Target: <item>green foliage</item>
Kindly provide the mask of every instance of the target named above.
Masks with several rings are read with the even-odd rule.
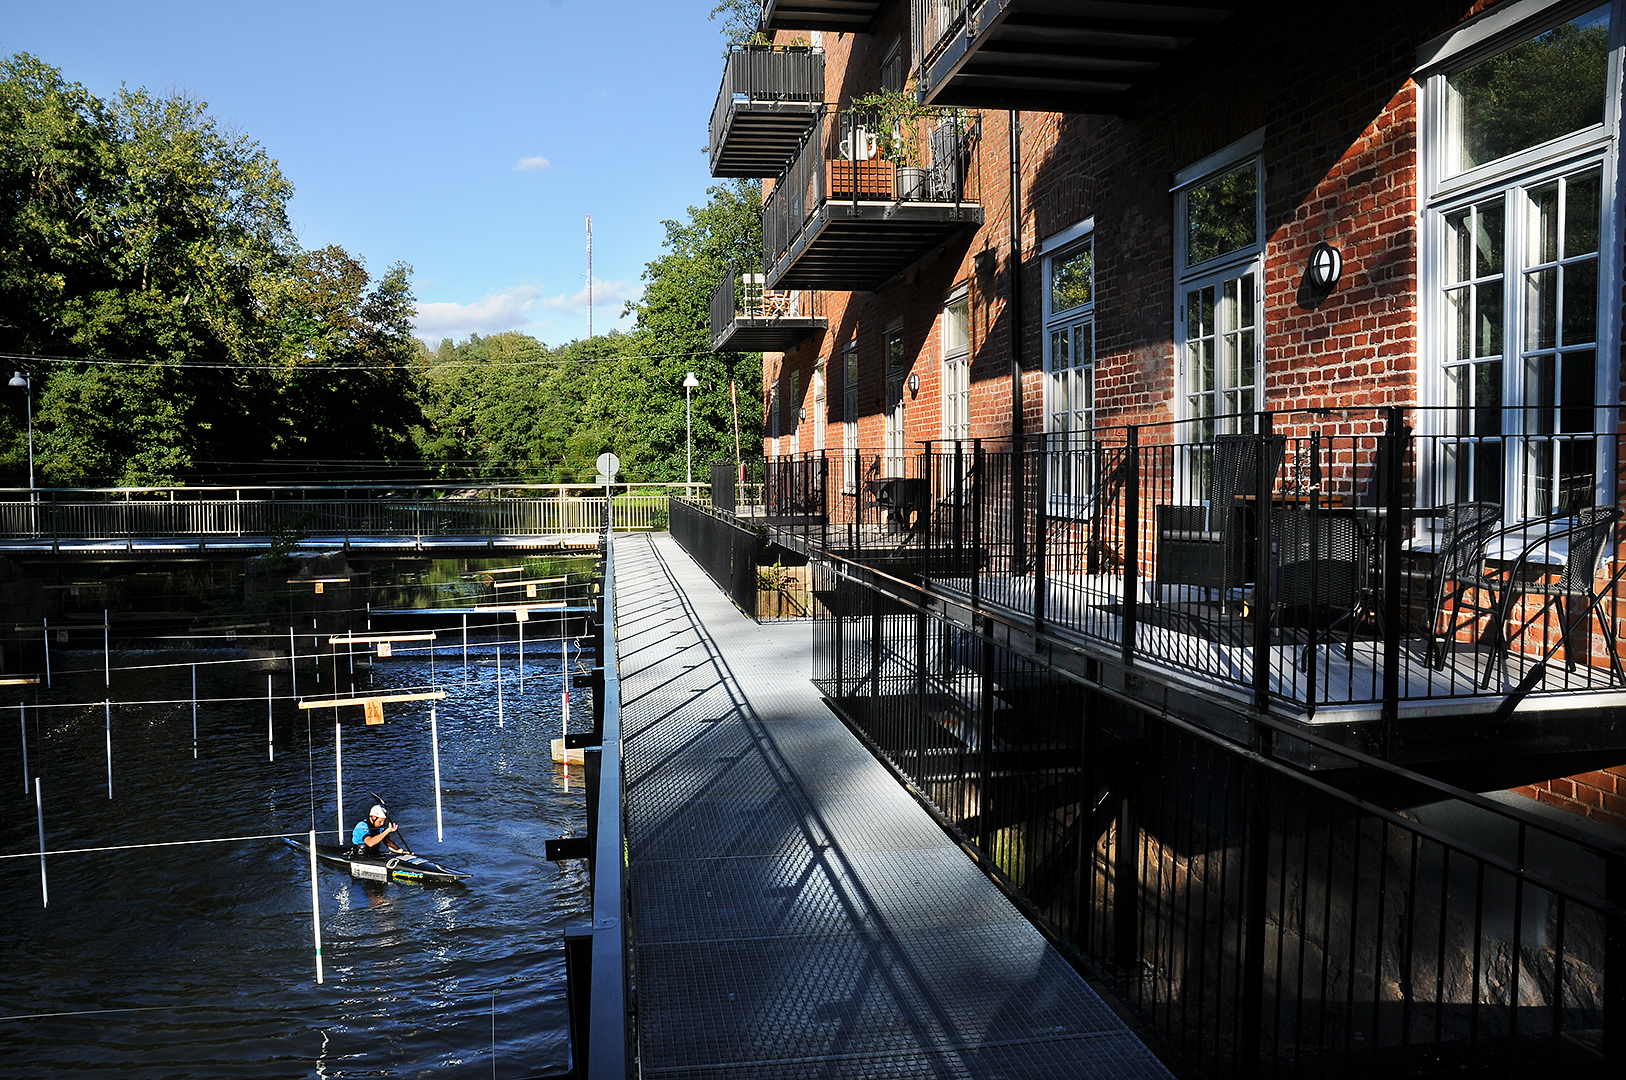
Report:
[[[761,5],[759,0],[718,0],[709,15],[710,20],[721,20],[723,24],[721,29],[726,41],[724,52],[725,56],[731,47],[738,44],[757,43],[767,43],[767,37],[760,32]]]
[[[409,268],[395,266],[374,286],[360,262],[337,248],[304,253],[293,237],[285,210],[293,188],[260,145],[221,126],[198,100],[126,89],[104,102],[36,58],[20,53],[0,62],[0,348],[35,355],[116,359],[122,363],[41,363],[33,369],[38,458],[42,483],[158,484],[205,478],[222,471],[246,479],[282,460],[394,459],[412,448],[404,433],[417,411]],[[27,463],[22,394],[6,399],[2,467],[20,477]]]

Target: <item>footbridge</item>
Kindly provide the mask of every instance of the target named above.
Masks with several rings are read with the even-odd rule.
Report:
[[[668,497],[705,485],[663,484],[628,485],[421,484],[417,485],[338,485],[0,490],[0,555],[16,558],[47,555],[93,561],[185,559],[216,559],[279,552],[347,550],[383,556],[406,554],[477,557],[482,550],[502,555],[547,551],[596,550],[607,505],[616,532],[665,528]]]

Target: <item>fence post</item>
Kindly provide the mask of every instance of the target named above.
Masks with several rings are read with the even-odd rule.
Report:
[[[1025,435],[1018,431],[1012,437],[1012,463],[1010,479],[1010,506],[1011,512],[1010,531],[1012,539],[1012,575],[1020,576],[1027,564],[1027,550],[1024,472],[1025,458]]]
[[[829,469],[826,451],[819,450],[819,478],[817,508],[820,526],[820,550],[828,550],[828,532],[829,520],[828,487]]]
[[[992,618],[973,614],[973,626],[978,628],[977,639],[979,650],[978,664],[981,684],[979,699],[979,724],[978,825],[977,846],[984,855],[989,855],[990,751],[992,736],[994,695],[992,691],[994,646],[992,642]]]
[[[1253,589],[1251,602],[1254,624],[1253,647],[1253,687],[1255,709],[1262,713],[1269,710],[1271,662],[1273,657],[1271,645],[1272,612],[1271,579],[1273,572],[1271,525],[1272,493],[1275,477],[1271,469],[1269,448],[1273,438],[1273,415],[1267,411],[1258,412],[1258,429],[1256,442],[1254,519],[1257,537]]]
[[[983,533],[984,485],[986,461],[981,439],[977,438],[973,444],[972,530],[972,552],[971,595],[973,612],[980,607],[980,571],[983,560]]]
[[[1269,774],[1255,762],[1244,764],[1247,819],[1244,833],[1245,855],[1244,937],[1242,962],[1241,997],[1238,1014],[1239,1034],[1238,1076],[1245,1077],[1259,1076],[1261,1063],[1265,945],[1268,880],[1268,800]]]
[[[952,530],[955,567],[952,572],[955,577],[959,575],[958,565],[964,556],[963,539],[963,519],[964,515],[963,494],[963,440],[957,438],[954,442],[953,461],[953,486],[952,491],[953,507]]]
[[[1405,428],[1403,406],[1390,406],[1387,410],[1387,475],[1384,479],[1385,533],[1383,574],[1384,578],[1384,656],[1382,718],[1384,753],[1386,760],[1391,759],[1397,748],[1395,743],[1400,687],[1400,647],[1402,530],[1402,472],[1408,434]]]
[[[1125,666],[1132,666],[1137,633],[1138,607],[1139,465],[1138,426],[1129,426],[1127,433],[1124,466],[1124,508],[1125,528],[1122,558],[1123,563],[1122,626],[1121,659]],[[1098,502],[1097,513],[1103,512],[1104,508]]]
[[[1046,544],[1048,485],[1048,447],[1044,434],[1037,437],[1039,449],[1036,455],[1035,498],[1034,607],[1033,617],[1035,632],[1044,632],[1047,595],[1046,565],[1047,557]]]

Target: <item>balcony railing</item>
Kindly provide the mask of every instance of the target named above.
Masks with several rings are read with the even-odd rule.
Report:
[[[713,351],[742,352],[781,351],[792,347],[826,328],[827,320],[822,316],[819,293],[812,291],[779,291],[765,288],[763,275],[759,273],[741,273],[732,264],[711,299],[711,339]]]
[[[900,271],[958,229],[981,221],[977,160],[981,129],[979,117],[951,109],[903,126],[887,126],[877,114],[852,110],[825,113],[790,165],[767,194],[763,215],[764,265],[769,285],[868,291]]]
[[[1085,437],[924,444],[918,451],[858,449],[767,460],[761,506],[737,511],[762,518],[789,542],[834,550],[929,584],[931,590],[1026,619],[1038,632],[1067,636],[1130,668],[1230,698],[1240,709],[1392,721],[1401,702],[1480,701],[1509,713],[1528,697],[1626,691],[1617,637],[1626,563],[1615,545],[1617,433],[1601,413],[1584,429],[1552,409],[1503,409],[1497,434],[1463,434],[1457,411],[1400,410],[1287,413],[1098,430]]]
[[[868,32],[880,10],[888,0],[762,0],[762,23],[763,30],[812,30],[861,33]]]
[[[783,171],[823,107],[825,58],[823,51],[806,47],[738,45],[729,54],[710,125],[710,160],[713,177],[773,177]]]

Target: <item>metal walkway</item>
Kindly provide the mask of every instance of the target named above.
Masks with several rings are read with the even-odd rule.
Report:
[[[630,886],[642,1075],[653,1078],[826,1077],[1169,1077],[1160,1063],[825,705],[809,680],[810,632],[806,624],[755,625],[739,613],[666,534],[615,537]]]

